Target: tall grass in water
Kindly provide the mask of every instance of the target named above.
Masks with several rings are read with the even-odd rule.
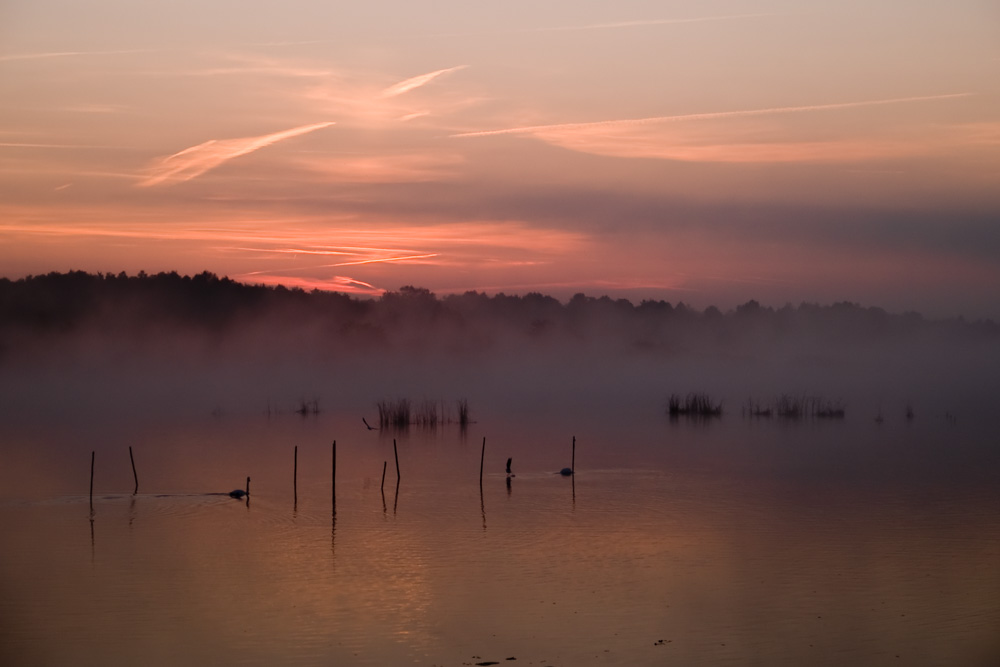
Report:
[[[822,397],[794,396],[783,394],[775,400],[775,412],[780,417],[788,419],[797,419],[806,417],[821,418],[843,418],[845,414],[845,408],[841,402],[829,400]]]
[[[399,399],[394,401],[386,400],[379,401],[377,405],[380,427],[385,428],[405,428],[409,426],[411,422],[411,407],[409,399]]]
[[[771,407],[773,406],[763,404],[750,397],[743,406],[743,415],[746,416],[761,418],[770,418],[775,410]]]
[[[446,423],[456,422],[465,427],[469,422],[469,411],[468,402],[465,398],[457,401],[458,416],[455,420],[449,415],[443,401],[425,400],[415,405],[408,399],[399,399],[395,400],[381,400],[376,403],[379,417],[379,424],[381,428],[390,428],[403,429],[413,425],[429,428],[435,428]]]
[[[716,403],[708,394],[700,393],[690,393],[683,397],[673,393],[668,400],[668,414],[672,417],[683,416],[722,416],[722,402]]]

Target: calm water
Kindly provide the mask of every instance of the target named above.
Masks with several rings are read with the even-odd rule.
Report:
[[[746,421],[735,415],[709,422],[672,422],[656,414],[583,413],[545,419],[515,414],[485,415],[464,434],[454,427],[396,434],[402,478],[397,486],[391,434],[366,431],[357,414],[220,416],[183,420],[81,420],[73,426],[4,425],[0,479],[0,663],[13,665],[246,664],[465,665],[491,661],[522,665],[775,665],[994,665],[1000,663],[1000,468],[994,424],[949,423],[939,416],[876,423],[860,416],[832,422]],[[97,451],[93,513],[87,498],[91,449]],[[552,474],[570,463],[572,435],[577,436],[575,479]],[[218,494],[239,487],[252,476],[249,503]],[[134,497],[128,445],[134,448],[141,491]],[[331,442],[337,438],[336,495],[331,494]],[[293,447],[298,446],[298,498],[293,495]],[[482,437],[486,437],[485,475],[479,488]],[[510,456],[516,475],[508,481],[503,465]]]

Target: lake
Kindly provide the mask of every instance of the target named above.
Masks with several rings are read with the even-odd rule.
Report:
[[[643,405],[602,411],[591,404],[537,410],[514,404],[474,412],[475,424],[393,432],[367,430],[357,409],[333,409],[302,417],[288,410],[142,415],[7,419],[3,422],[0,477],[0,663],[14,665],[276,665],[695,665],[994,665],[1000,663],[1000,469],[995,422],[984,416],[953,421],[930,409],[908,421],[894,411],[880,424],[860,409],[841,419],[748,419],[735,409],[716,419],[677,419]],[[96,452],[93,510],[88,496],[91,451]],[[249,501],[224,494],[243,486],[252,477]],[[135,496],[128,446],[133,447],[140,491]],[[575,477],[556,474],[570,463],[576,437]],[[336,487],[331,463],[336,439]],[[292,485],[297,446],[297,488]]]

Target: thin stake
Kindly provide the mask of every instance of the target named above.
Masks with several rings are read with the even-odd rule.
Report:
[[[293,478],[293,491],[294,499],[297,503],[297,445],[294,448],[294,455]]]
[[[381,488],[384,494],[384,483],[386,471],[387,463],[387,461],[384,461],[383,468],[381,484]]]
[[[334,440],[332,446],[332,492],[335,496],[336,478],[336,440]]]
[[[394,454],[396,466],[397,474],[397,486],[398,488],[398,483],[400,479],[400,475],[397,446],[396,443],[396,439],[393,439],[394,450]]]
[[[95,451],[92,451],[91,467],[90,482],[90,508],[93,512],[93,487],[94,473],[95,455]]]
[[[133,447],[129,446],[130,461],[132,466],[135,484],[133,495],[137,494],[138,488],[138,482],[135,464],[133,454],[132,448]]]
[[[572,451],[571,466],[571,470],[575,477],[575,444],[576,440],[574,435],[572,441]]]
[[[483,473],[484,467],[485,448],[486,440],[485,436],[483,439],[481,455],[480,481],[480,486],[482,486]]]

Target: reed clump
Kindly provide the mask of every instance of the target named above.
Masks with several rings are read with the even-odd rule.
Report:
[[[462,426],[469,425],[469,408],[467,399],[461,399],[456,402],[457,410],[457,418],[450,415],[443,401],[425,400],[415,403],[405,397],[400,399],[378,401],[376,405],[380,427],[402,429],[412,426],[418,426],[432,429],[447,423],[458,423]]]
[[[318,399],[314,399],[311,401],[301,400],[298,408],[296,408],[294,412],[304,417],[311,414],[316,416],[319,412]]]
[[[377,403],[377,407],[380,427],[385,428],[405,428],[409,426],[411,422],[411,407],[409,399],[398,399],[396,400],[382,400]]]
[[[721,416],[723,408],[721,402],[715,402],[709,394],[693,392],[683,396],[672,394],[668,401],[668,413],[671,417],[686,416],[697,416],[708,417]]]
[[[743,407],[743,414],[750,417],[767,418],[774,416],[784,419],[799,419],[806,418],[829,419],[837,419],[844,418],[846,412],[845,407],[841,401],[827,399],[821,396],[799,396],[788,394],[781,394],[770,403],[762,403],[752,398],[747,400]]]
[[[764,404],[750,397],[743,405],[743,412],[744,416],[760,418],[769,418],[773,415],[774,411],[773,407],[768,404]]]

